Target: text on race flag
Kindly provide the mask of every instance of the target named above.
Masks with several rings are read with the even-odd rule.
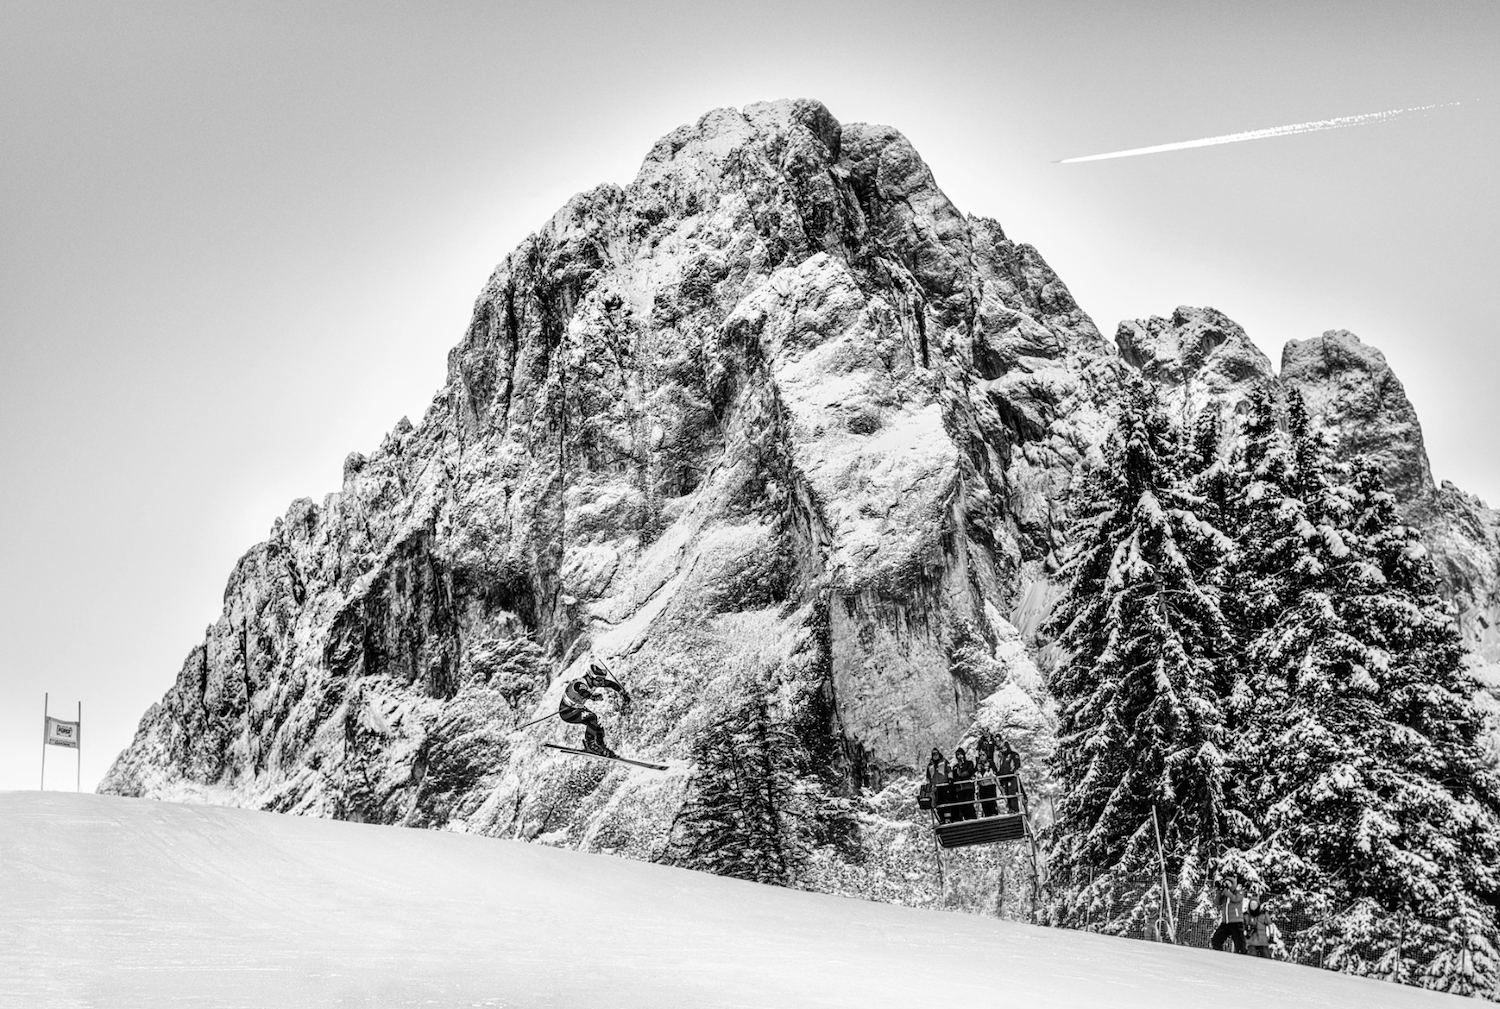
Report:
[[[78,748],[80,737],[80,721],[65,721],[47,716],[44,740],[45,744],[74,748]]]

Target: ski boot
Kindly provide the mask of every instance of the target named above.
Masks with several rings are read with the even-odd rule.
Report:
[[[586,737],[583,743],[583,749],[588,752],[597,755],[610,758],[618,758],[618,754],[609,748],[601,741],[590,737]]]

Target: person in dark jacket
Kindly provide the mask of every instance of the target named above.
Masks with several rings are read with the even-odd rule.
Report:
[[[968,757],[964,749],[960,747],[956,750],[952,765],[953,801],[960,804],[955,811],[955,818],[966,820],[975,818],[977,814],[973,806],[974,792],[973,780],[976,772],[975,765]]]
[[[975,760],[978,774],[997,774],[996,753],[998,742],[993,734],[987,729],[981,729],[976,745]]]
[[[995,763],[995,753],[998,743],[995,737],[986,729],[981,729],[975,748],[976,782],[976,795],[980,805],[980,816],[985,817],[997,816],[999,812],[997,771]]]
[[[976,772],[975,764],[969,759],[964,749],[961,747],[956,749],[952,767],[952,779],[956,782],[973,780]]]
[[[625,705],[630,703],[629,693],[599,664],[593,662],[584,676],[568,683],[559,704],[559,716],[565,723],[585,725],[585,731],[582,748],[591,753],[609,757],[618,756],[606,745],[604,732],[596,714],[587,707],[587,702],[601,700],[605,695],[600,691],[604,689],[612,690],[620,694]]]
[[[996,767],[1002,789],[1007,796],[1007,811],[1013,814],[1019,812],[1019,773],[1021,766],[1020,756],[1007,739],[1002,744]]]
[[[943,804],[951,801],[951,793],[948,786],[951,779],[951,771],[949,763],[939,748],[933,748],[930,759],[925,771],[928,792],[934,805],[939,807]],[[952,811],[938,808],[938,819],[940,823],[948,822],[952,817]]]
[[[951,778],[950,765],[939,749],[934,748],[931,753],[930,759],[925,772],[928,783],[934,785],[947,783]]]
[[[1235,953],[1246,954],[1246,941],[1243,910],[1246,897],[1237,875],[1230,874],[1226,880],[1220,882],[1214,893],[1214,901],[1218,913],[1219,923],[1210,941],[1211,949],[1222,950],[1227,942],[1232,941]]]

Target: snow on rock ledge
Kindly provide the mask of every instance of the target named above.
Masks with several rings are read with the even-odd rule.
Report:
[[[840,123],[818,102],[786,101],[713,111],[657,142],[628,186],[603,185],[573,198],[494,269],[422,423],[399,422],[376,450],[346,459],[341,489],[320,502],[297,500],[231,572],[221,612],[104,780],[101,791],[529,838],[659,859],[691,778],[685,759],[698,732],[756,683],[847,783],[879,785],[914,771],[933,745],[951,746],[978,723],[1029,733],[1040,759],[1049,744],[1037,635],[1051,601],[1074,481],[1106,431],[1112,399],[1132,367],[1158,383],[1183,416],[1216,402],[1229,418],[1271,367],[1236,324],[1211,308],[1121,324],[1111,347],[1035,249],[1012,241],[996,221],[961,214],[906,139],[890,127]],[[1384,467],[1433,548],[1478,657],[1500,664],[1500,521],[1450,485],[1433,488],[1415,415],[1381,356],[1347,333],[1289,346],[1280,383],[1300,388],[1322,420]],[[554,720],[519,733],[513,727],[554,710],[565,679],[580,672],[590,650],[612,662],[633,689],[633,709],[605,714],[617,749],[675,762],[669,774],[639,774],[559,755],[538,745],[577,735]]]
[[[631,712],[605,714],[618,749],[680,762],[698,731],[755,682],[771,692],[783,715],[833,747],[845,782],[878,782],[911,770],[932,744],[956,741],[1026,647],[1000,633],[988,613],[1017,613],[1056,561],[1075,467],[1100,435],[1124,365],[1035,250],[1011,241],[997,223],[958,212],[904,136],[886,126],[842,125],[818,102],[787,101],[714,111],[656,143],[632,183],[580,193],[497,267],[478,298],[469,330],[449,355],[447,380],[419,425],[401,422],[374,453],[349,457],[339,493],[295,504],[231,574],[223,613],[107,776],[101,790],[530,838],[656,859],[681,803],[689,771],[646,776],[560,756],[537,745],[577,734],[553,720],[521,733],[511,727],[555,709],[563,679],[579,672],[590,649],[614,663],[636,694]]]

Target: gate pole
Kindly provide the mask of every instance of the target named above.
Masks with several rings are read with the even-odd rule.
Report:
[[[1162,901],[1169,937],[1173,945],[1177,943],[1175,915],[1173,913],[1170,900],[1167,871],[1165,866],[1164,853],[1158,821],[1157,808],[1153,802],[1153,826],[1158,852],[1161,871]]]
[[[41,777],[39,789],[45,791],[45,763],[47,740],[47,727],[49,715],[49,693],[44,692],[44,735],[41,766]]]
[[[934,851],[939,887],[939,906],[943,905],[946,895],[946,885],[943,858],[935,829],[932,834],[934,846]]]

